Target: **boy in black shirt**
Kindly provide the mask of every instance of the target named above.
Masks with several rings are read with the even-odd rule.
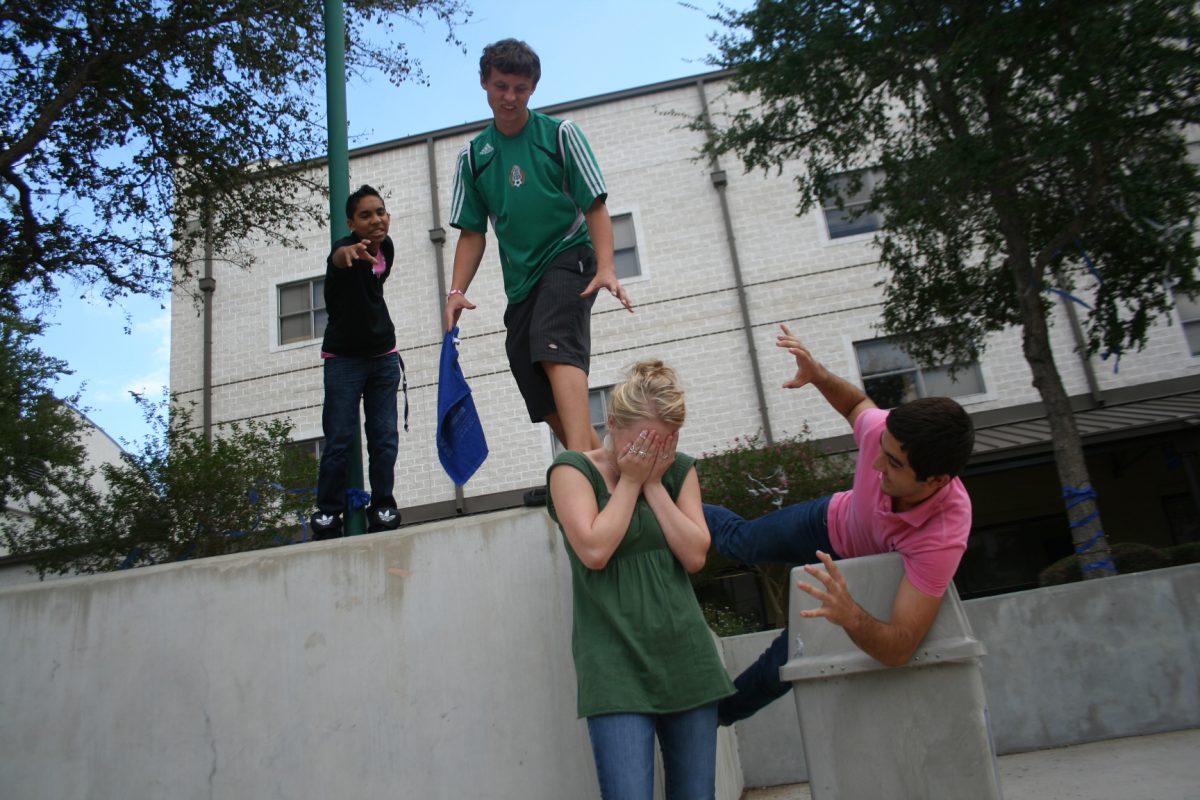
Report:
[[[393,494],[395,463],[398,449],[397,396],[403,368],[396,345],[394,329],[383,295],[383,283],[389,278],[394,258],[394,246],[387,234],[390,218],[379,192],[365,184],[349,196],[346,207],[351,235],[336,241],[327,260],[324,294],[328,319],[320,355],[324,361],[324,402],[322,423],[325,442],[318,479],[318,511],[310,520],[314,540],[342,536],[342,516],[346,507],[346,479],[347,451],[356,432],[357,408],[361,398],[364,409],[371,501],[368,511],[368,531],[395,530],[400,520]]]

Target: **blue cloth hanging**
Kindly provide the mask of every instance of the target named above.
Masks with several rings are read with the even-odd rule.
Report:
[[[484,462],[489,452],[481,423],[469,388],[458,361],[457,338],[459,328],[455,327],[444,336],[441,350],[438,387],[438,411],[437,446],[439,459],[446,472],[457,485],[464,485]]]

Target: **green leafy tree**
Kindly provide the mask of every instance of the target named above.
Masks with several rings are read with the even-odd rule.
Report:
[[[837,177],[858,168],[879,167],[884,175],[867,209],[883,215],[877,242],[888,277],[884,284],[883,329],[902,338],[918,361],[962,364],[978,357],[988,333],[1015,328],[1049,421],[1057,467],[1084,573],[1093,578],[1114,572],[1071,407],[1049,343],[1050,313],[1056,290],[1084,298],[1087,353],[1114,356],[1143,346],[1152,321],[1169,310],[1172,291],[1196,290],[1195,210],[1200,199],[1200,175],[1187,158],[1185,126],[1200,121],[1200,16],[1191,0],[1114,2],[1068,0],[856,1],[761,0],[748,11],[722,11],[718,64],[736,69],[733,88],[753,99],[753,107],[732,114],[712,132],[710,151],[739,153],[747,169],[774,169],[796,160],[804,167],[797,180],[801,213],[828,196],[842,204],[863,182]]]
[[[296,244],[294,233],[324,219],[323,208],[303,198],[319,197],[323,187],[302,170],[270,166],[299,163],[325,153],[323,4],[309,0],[182,0],[170,3],[129,0],[25,0],[0,7],[0,226],[0,307],[9,309],[54,297],[62,276],[97,288],[109,299],[131,293],[161,293],[176,281],[191,277],[207,229],[211,245],[226,258],[244,266],[252,260],[240,243],[253,239],[281,245]],[[452,42],[454,25],[467,15],[462,0],[346,0],[347,70],[351,74],[375,69],[395,83],[420,73],[401,40],[399,23],[431,18],[444,24]],[[176,221],[207,221],[207,225],[176,225]]]
[[[705,502],[723,506],[748,519],[754,519],[776,510],[784,505],[821,497],[850,487],[854,467],[852,461],[842,457],[828,455],[812,438],[806,426],[799,434],[767,444],[758,433],[735,438],[729,447],[721,451],[704,454],[696,467]],[[788,588],[788,565],[747,565],[757,576],[771,616],[776,624],[786,624],[786,603]],[[714,552],[703,570],[693,577],[693,583],[700,590],[730,570],[733,564]],[[709,612],[711,625],[725,633],[724,625],[736,626],[740,622],[731,611],[713,608]]]
[[[57,493],[32,503],[30,524],[3,524],[3,534],[11,551],[29,555],[40,573],[91,573],[264,548],[290,543],[306,509],[311,506],[317,466],[314,458],[291,445],[289,423],[278,421],[226,425],[208,441],[185,407],[174,405],[168,413],[169,397],[157,403],[142,401],[146,416],[156,430],[119,463],[101,466],[104,489],[98,489],[89,472],[59,486]]]
[[[84,453],[79,438],[82,421],[68,404],[78,401],[76,397],[61,399],[54,395],[51,386],[58,377],[69,372],[64,362],[44,355],[32,343],[31,339],[39,330],[37,325],[9,315],[0,314],[0,510],[28,496],[45,496],[54,492],[56,485],[73,479],[82,468]]]

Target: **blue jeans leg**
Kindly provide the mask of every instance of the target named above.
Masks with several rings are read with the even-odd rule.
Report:
[[[364,419],[369,461],[368,476],[373,506],[395,506],[393,492],[398,444],[397,394],[400,383],[399,355],[395,353],[370,359],[370,367],[363,391]]]
[[[724,507],[704,504],[704,513],[715,547],[722,555],[745,564],[782,563],[815,563],[817,549],[830,552],[827,520],[830,496],[786,506],[754,520],[747,520]]]
[[[319,470],[317,500],[318,509],[324,514],[341,514],[345,510],[346,492],[347,453],[353,437],[358,435],[358,407],[366,383],[369,358],[339,357],[325,359],[323,366],[324,382],[324,400],[322,421],[325,444]]]
[[[830,496],[788,506],[754,520],[747,520],[723,507],[705,504],[704,513],[717,550],[726,557],[748,564],[777,563],[815,563],[817,549],[827,553],[833,558],[839,558],[830,545],[828,530],[828,511]],[[787,633],[785,629],[756,661],[734,680],[735,694],[720,701],[718,712],[720,725],[728,725],[748,717],[788,692],[791,685],[779,681],[778,672],[788,659]]]
[[[653,800],[653,787],[655,719],[651,714],[616,713],[587,717],[588,729],[599,781],[602,800]]]
[[[717,703],[710,704],[679,713],[658,716],[657,730],[665,769],[666,800],[714,800],[717,727]]]
[[[599,715],[588,718],[588,727],[603,800],[653,800],[654,739],[657,734],[662,752],[665,771],[666,800],[713,800],[715,795],[716,703],[673,714],[646,714],[624,713]]]

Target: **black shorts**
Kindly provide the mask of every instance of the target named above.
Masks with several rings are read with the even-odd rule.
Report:
[[[580,245],[562,252],[554,258],[528,296],[521,302],[509,305],[503,318],[507,332],[506,349],[510,368],[525,403],[532,422],[540,422],[556,408],[550,383],[540,362],[570,363],[588,373],[590,356],[590,315],[597,293],[584,298],[579,296],[596,275],[597,265],[593,250],[588,245]]]

